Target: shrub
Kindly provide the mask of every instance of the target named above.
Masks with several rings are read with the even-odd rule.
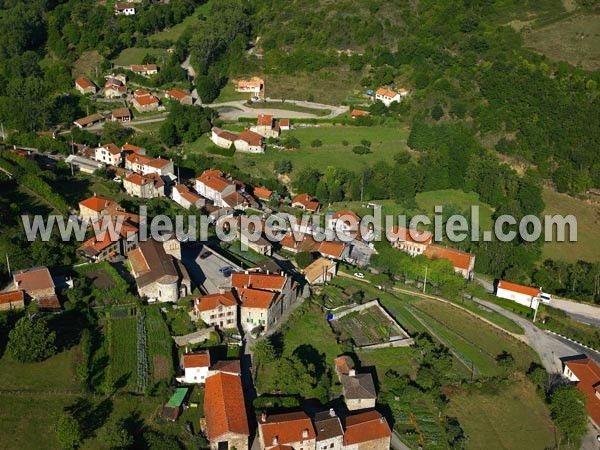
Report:
[[[364,155],[367,154],[372,153],[371,149],[369,147],[361,146],[356,146],[352,149],[353,153],[360,155]]]
[[[311,142],[311,147],[315,148],[323,146],[322,145],[322,141],[320,139],[316,139]]]

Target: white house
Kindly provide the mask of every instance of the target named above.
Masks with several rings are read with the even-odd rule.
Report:
[[[128,16],[135,15],[136,12],[134,3],[124,2],[117,2],[115,5],[115,15],[123,15]]]
[[[389,90],[385,88],[379,88],[375,94],[375,100],[379,100],[383,102],[385,106],[389,107],[393,102],[401,102],[401,95],[397,92]]]
[[[237,151],[249,153],[264,153],[265,149],[264,141],[264,137],[262,135],[250,130],[245,130],[238,136],[234,143],[236,150]]]
[[[195,193],[190,190],[187,186],[182,184],[178,184],[173,188],[171,196],[174,201],[184,208],[188,209],[193,206],[197,208],[201,208],[205,203],[204,199]]]
[[[211,131],[211,141],[216,145],[222,148],[229,148],[235,141],[239,136],[226,130],[223,130],[217,127],[213,127]]]
[[[100,162],[107,164],[107,165],[118,166],[121,164],[121,151],[115,144],[111,143],[109,144],[101,145],[95,149],[95,159]]]
[[[198,351],[200,352],[186,353],[184,354],[182,360],[182,366],[184,373],[183,382],[192,384],[197,383],[205,383],[211,364],[210,354],[209,351]]]
[[[540,296],[542,292],[541,289],[521,285],[501,280],[500,280],[496,287],[496,296],[513,301],[522,305],[535,309],[541,299]]]
[[[224,198],[236,192],[236,185],[231,181],[225,178],[220,170],[206,170],[201,176],[196,179],[195,190],[202,196],[212,201],[217,206],[222,207],[229,206],[224,202]]]
[[[125,168],[134,172],[144,175],[152,173],[155,173],[161,176],[166,176],[174,173],[174,166],[172,160],[160,158],[154,158],[137,153],[130,153],[125,160]]]

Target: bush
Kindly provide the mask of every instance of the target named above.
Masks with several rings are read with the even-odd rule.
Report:
[[[226,149],[220,147],[214,146],[208,149],[208,153],[222,156],[227,157],[231,157],[233,156],[235,152],[235,148],[232,143],[232,147]]]
[[[320,139],[316,139],[311,142],[311,147],[315,148],[323,146],[322,145],[322,141]]]
[[[353,153],[360,155],[364,155],[367,154],[372,153],[371,149],[369,147],[361,146],[356,146],[352,149]]]

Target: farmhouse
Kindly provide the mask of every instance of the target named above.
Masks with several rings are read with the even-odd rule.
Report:
[[[377,395],[371,374],[367,373],[363,373],[357,374],[355,369],[351,369],[348,374],[340,374],[339,379],[343,389],[344,399],[348,410],[352,411],[371,408],[374,408],[376,403]]]
[[[257,96],[259,95],[262,89],[263,85],[263,81],[260,79],[254,79],[250,80],[238,80],[236,84],[236,92],[249,92]]]
[[[323,284],[333,279],[336,275],[337,262],[322,257],[318,259],[305,268],[302,272],[309,285],[314,285]]]
[[[161,176],[167,176],[174,173],[174,166],[172,160],[169,160],[161,158],[154,158],[144,155],[136,153],[131,153],[125,159],[125,168],[134,172],[144,175],[155,173]]]
[[[236,328],[238,315],[238,303],[232,291],[223,293],[207,295],[194,299],[194,303],[192,309],[192,317],[196,320],[201,319],[206,325],[218,327],[222,329],[229,329]]]
[[[139,295],[150,302],[156,301],[165,302],[175,302],[181,297],[189,295],[191,291],[191,281],[186,269],[180,261],[181,255],[180,243],[175,239],[161,243],[152,239],[140,243],[138,248],[129,252],[128,256],[137,286]]]
[[[127,156],[131,154],[135,154],[144,155],[146,154],[146,150],[144,148],[134,145],[127,143],[125,143],[122,147],[121,149],[123,153]]]
[[[115,15],[124,15],[126,16],[135,15],[136,12],[134,3],[119,2],[115,2]]]
[[[109,79],[106,83],[102,91],[104,97],[111,99],[115,98],[119,98],[126,94],[127,90],[126,86],[117,81],[113,79]]]
[[[345,428],[343,441],[345,450],[388,450],[392,447],[390,446],[391,438],[391,431],[385,418],[378,411],[371,411],[345,417]]]
[[[184,376],[182,382],[191,384],[198,383],[205,383],[211,363],[211,358],[208,350],[190,353],[185,353],[182,357],[182,361],[181,365],[184,371]]]
[[[79,202],[79,217],[82,219],[89,219],[94,221],[98,220],[107,213],[111,213],[121,207],[114,201],[104,197],[95,195]]]
[[[301,194],[297,196],[292,200],[292,207],[300,208],[304,210],[314,212],[318,212],[320,206],[318,200],[314,199],[308,194]]]
[[[281,131],[289,131],[292,127],[289,119],[280,119],[279,122],[279,126]]]
[[[235,147],[237,151],[249,153],[264,153],[265,147],[264,142],[264,138],[262,135],[251,130],[245,130],[239,134],[234,142]]]
[[[211,139],[214,144],[222,148],[230,148],[235,141],[238,137],[237,135],[228,131],[215,127],[213,127],[211,131]]]
[[[52,312],[60,311],[61,307],[57,297],[56,296],[55,285],[49,270],[45,267],[41,266],[28,269],[21,270],[13,272],[13,281],[15,290],[19,290],[24,291],[29,298],[38,303],[40,310]]]
[[[101,145],[95,149],[94,154],[95,159],[100,162],[108,165],[117,167],[121,165],[122,159],[121,150],[113,143],[108,143],[110,144]]]
[[[156,173],[150,173],[143,175],[134,172],[123,180],[123,186],[127,193],[132,196],[148,199],[159,197],[163,197],[165,194],[165,183],[161,177]]]
[[[370,112],[362,110],[357,109],[353,109],[351,113],[351,118],[354,119],[358,117],[366,117],[370,116]]]
[[[165,95],[166,98],[175,100],[184,105],[193,105],[193,99],[191,94],[179,89],[173,89],[166,92]]]
[[[324,257],[336,260],[340,260],[344,258],[346,247],[343,242],[335,241],[322,241],[318,248],[318,252]]]
[[[253,193],[259,200],[267,202],[271,201],[273,197],[273,191],[270,190],[265,188],[255,187]]]
[[[263,413],[258,424],[260,450],[269,450],[281,445],[291,446],[295,449],[303,448],[307,450],[316,448],[316,433],[310,418],[302,411],[269,416]]]
[[[99,114],[92,114],[92,115],[84,117],[85,118],[78,119],[74,121],[74,124],[81,129],[89,127],[99,123],[104,122],[105,119]]]
[[[384,105],[388,107],[394,102],[401,102],[401,97],[399,93],[385,88],[379,88],[375,94],[375,100],[381,101]]]
[[[430,259],[445,259],[449,261],[453,264],[454,270],[468,280],[471,280],[473,276],[475,260],[475,255],[457,250],[435,245],[430,245],[423,254]]]
[[[348,210],[343,210],[333,213],[327,217],[327,228],[331,229],[331,230],[340,232],[345,234],[358,232],[361,219],[357,214],[352,211]]]
[[[124,107],[125,108],[120,108],[116,109],[111,112],[111,120],[113,121],[124,122],[129,122],[131,119],[131,113],[129,109]]]
[[[139,112],[149,112],[158,111],[159,104],[159,100],[151,94],[147,94],[149,95],[134,96],[132,103],[133,107]]]
[[[94,94],[97,92],[97,88],[89,79],[82,77],[75,79],[75,88],[83,95],[90,94]]]
[[[148,76],[156,74],[158,71],[157,65],[155,64],[144,64],[142,65],[132,65],[131,64],[130,69],[133,73],[144,76]]]
[[[192,207],[201,208],[205,203],[204,199],[194,192],[188,187],[182,184],[178,184],[173,188],[171,196],[173,200],[185,209],[188,209]]]
[[[100,261],[110,260],[115,256],[119,254],[120,245],[119,240],[113,240],[108,231],[102,237],[98,236],[99,237],[94,236],[85,241],[77,250],[85,257],[91,260]]]
[[[600,366],[594,361],[587,357],[583,357],[578,359],[570,359],[564,363],[563,374],[569,381],[577,383],[577,389],[587,397],[587,408],[588,414],[596,426],[600,428]]]
[[[229,195],[236,192],[236,184],[225,178],[221,171],[211,169],[203,172],[201,176],[196,179],[196,184],[195,189],[199,194],[213,202],[215,206],[224,207],[228,206],[223,199]]]
[[[15,290],[7,292],[0,293],[0,311],[6,311],[18,309],[24,309],[25,305],[25,298],[23,290]]]
[[[314,426],[316,434],[316,450],[343,450],[343,429],[339,418],[333,409],[317,413],[316,412],[314,419]]]
[[[500,280],[495,287],[495,295],[501,298],[507,299],[531,308],[536,308],[542,293],[541,289],[521,285],[502,280]]]
[[[220,372],[208,377],[205,386],[204,409],[206,416],[206,430],[211,450],[233,449],[244,450],[248,449],[250,432],[244,398],[244,393],[240,376],[233,374]]]
[[[278,123],[274,119],[272,115],[260,114],[257,119],[257,124],[249,129],[254,132],[259,134],[264,137],[279,137],[281,131]]]
[[[387,237],[393,247],[398,249],[414,257],[414,256],[423,255],[433,240],[433,237],[431,233],[425,231],[421,231],[395,226],[390,233],[388,233]]]

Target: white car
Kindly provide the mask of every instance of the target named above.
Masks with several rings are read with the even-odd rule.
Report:
[[[122,183],[122,181],[121,177],[117,177],[119,176],[115,177],[114,176],[113,181],[118,183]]]
[[[355,273],[354,272],[354,277],[361,279],[364,279],[365,277],[366,276],[362,273],[359,272]]]

